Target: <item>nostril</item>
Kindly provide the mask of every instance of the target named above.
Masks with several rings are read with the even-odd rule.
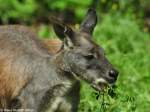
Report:
[[[109,76],[115,78],[117,78],[118,74],[118,71],[114,70],[110,70],[109,72]]]

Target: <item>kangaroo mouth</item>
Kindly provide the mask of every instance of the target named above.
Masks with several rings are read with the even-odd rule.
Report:
[[[95,90],[100,91],[104,91],[108,86],[112,86],[115,85],[115,80],[107,80],[106,78],[106,80],[102,78],[101,78],[99,79],[98,79],[91,84],[91,85]]]
[[[99,85],[95,84],[92,84],[92,86],[95,90],[100,91],[104,91],[104,89],[109,85],[105,83],[100,83]]]

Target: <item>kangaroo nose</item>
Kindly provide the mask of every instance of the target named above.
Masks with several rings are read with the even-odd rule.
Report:
[[[114,70],[110,70],[109,72],[109,76],[113,78],[117,79],[118,75],[118,71]]]

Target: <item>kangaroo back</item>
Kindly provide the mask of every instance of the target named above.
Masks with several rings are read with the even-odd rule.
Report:
[[[20,45],[24,45],[25,48],[26,46],[28,50],[29,48],[32,52],[34,51],[38,53],[41,53],[42,55],[46,55],[48,54],[47,50],[44,50],[47,48],[37,37],[36,33],[35,33],[28,28],[28,27],[17,25],[8,25],[10,26],[5,25],[7,26],[2,26],[0,27],[1,39],[2,39],[5,41],[4,38],[9,39],[8,38],[11,40],[6,41],[8,42],[12,41],[16,41],[16,44],[18,41],[18,46],[20,42]],[[2,40],[1,41],[1,43],[3,43]],[[6,37],[4,36],[7,36],[7,38]],[[6,42],[4,42],[4,43],[5,44]]]

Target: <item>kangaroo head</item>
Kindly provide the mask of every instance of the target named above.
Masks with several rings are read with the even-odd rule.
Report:
[[[74,76],[80,79],[84,80],[89,83],[96,89],[100,91],[103,89],[104,85],[109,84],[114,84],[117,79],[118,73],[107,59],[102,48],[92,40],[92,33],[97,22],[97,17],[96,13],[94,9],[89,9],[85,18],[83,22],[81,23],[79,31],[75,31],[69,27],[63,24],[57,23],[54,24],[54,29],[58,37],[62,39],[63,38],[64,38],[63,45],[63,49],[62,47],[61,52],[63,52],[63,59],[66,65],[67,65],[65,69],[72,73]]]

